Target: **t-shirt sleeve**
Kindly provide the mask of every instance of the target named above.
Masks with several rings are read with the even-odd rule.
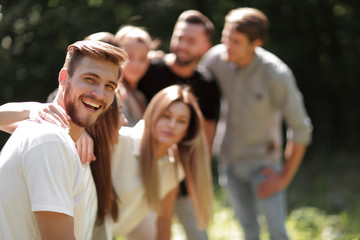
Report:
[[[62,213],[74,217],[74,206],[80,202],[83,194],[82,170],[80,161],[73,149],[66,145],[66,143],[53,141],[55,142],[48,142],[37,146],[29,150],[26,154],[24,164],[24,168],[30,199],[32,211],[46,211]]]
[[[273,103],[280,107],[283,113],[286,124],[288,128],[287,131],[287,138],[292,140],[297,143],[309,144],[311,141],[312,126],[311,121],[306,111],[304,104],[302,95],[298,88],[296,84],[295,78],[290,70],[284,71],[284,73],[273,80],[270,88],[272,93],[272,99]]]
[[[199,106],[202,113],[205,119],[208,120],[216,121],[219,119],[220,105],[220,91],[216,80],[213,74],[204,67],[199,65],[198,71],[202,80],[196,83],[196,88],[194,89],[194,93],[198,99]]]

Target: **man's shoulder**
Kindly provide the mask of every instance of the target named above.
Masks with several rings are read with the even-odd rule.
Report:
[[[215,81],[215,79],[213,75],[206,66],[202,65],[198,65],[196,70],[193,76],[196,80],[200,82],[211,83]]]
[[[152,68],[163,68],[168,66],[165,63],[164,57],[161,57],[157,58],[151,59],[149,67]]]
[[[216,45],[209,49],[210,50],[206,53],[208,54],[208,53],[212,55],[217,55],[222,53],[226,51],[226,46],[223,44],[218,44]]]
[[[269,51],[257,46],[256,50],[256,54],[257,56],[260,60],[264,68],[266,68],[268,72],[274,75],[278,75],[287,74],[291,71],[287,64],[283,61],[277,56]]]
[[[18,139],[20,141],[27,142],[28,145],[35,146],[41,144],[57,142],[62,142],[70,144],[74,144],[71,138],[66,130],[60,127],[50,123],[39,123],[32,121],[28,120],[20,124],[13,134],[14,138]]]

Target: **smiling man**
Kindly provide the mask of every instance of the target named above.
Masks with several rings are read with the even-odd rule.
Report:
[[[70,128],[69,133],[62,128],[52,124],[40,124],[33,121],[27,121],[19,125],[3,148],[0,158],[0,239],[83,239],[83,176],[81,164],[76,150],[75,143],[85,128],[94,124],[99,116],[106,111],[113,101],[116,87],[121,74],[122,66],[127,59],[126,53],[120,49],[105,43],[94,41],[80,41],[69,46],[64,66],[61,70],[59,76],[59,90],[55,102],[63,108],[70,117]]]

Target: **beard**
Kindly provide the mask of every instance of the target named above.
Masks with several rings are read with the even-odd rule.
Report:
[[[186,59],[184,60],[178,57],[177,53],[175,53],[176,56],[175,63],[181,66],[185,66],[190,65],[194,63],[196,63],[196,64],[200,61],[201,57],[202,56],[196,56],[186,60]]]
[[[72,122],[80,127],[85,128],[92,126],[96,121],[92,120],[92,118],[81,117],[75,104],[74,100],[72,100],[71,92],[72,90],[71,84],[68,84],[66,90],[65,88],[64,97],[64,106],[67,113],[71,119]],[[100,116],[101,115],[97,116],[100,117]]]

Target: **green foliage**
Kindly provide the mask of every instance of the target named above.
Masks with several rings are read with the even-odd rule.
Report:
[[[314,125],[313,149],[324,149],[333,151],[342,150],[356,150],[359,139],[359,126],[360,116],[357,104],[360,100],[359,70],[357,60],[360,48],[359,1],[353,0],[342,1],[336,0],[275,1],[271,0],[185,0],[181,1],[171,0],[89,0],[85,1],[57,0],[38,1],[30,0],[13,0],[0,2],[0,104],[11,101],[19,101],[30,100],[45,101],[47,96],[57,85],[57,75],[62,65],[67,45],[92,33],[102,31],[116,32],[121,25],[130,24],[146,27],[152,36],[162,41],[161,49],[167,51],[172,30],[177,17],[185,9],[198,9],[211,18],[216,28],[214,43],[219,43],[224,21],[224,17],[230,9],[244,6],[255,7],[265,12],[271,23],[270,33],[265,47],[276,54],[286,62],[294,72],[300,89],[304,96],[306,106]]]

